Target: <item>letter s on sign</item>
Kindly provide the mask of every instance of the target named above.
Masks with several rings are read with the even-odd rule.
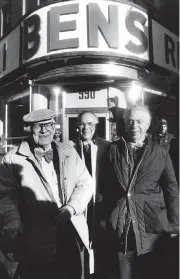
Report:
[[[136,11],[134,11],[130,10],[127,15],[126,18],[125,23],[126,27],[130,34],[131,34],[137,38],[140,42],[141,44],[138,45],[131,41],[129,41],[125,47],[131,52],[137,54],[142,54],[146,52],[148,48],[148,39],[145,33],[135,25],[135,21],[139,22],[144,27],[146,23],[147,19],[143,14]]]

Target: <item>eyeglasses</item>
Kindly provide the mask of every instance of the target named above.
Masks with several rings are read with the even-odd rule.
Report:
[[[55,123],[47,123],[45,124],[34,124],[33,127],[33,131],[37,131],[35,132],[40,131],[41,131],[44,126],[47,131],[52,131],[54,129],[55,125]]]
[[[91,122],[84,123],[82,122],[77,125],[81,128],[83,128],[87,126],[88,128],[92,128],[97,125]]]

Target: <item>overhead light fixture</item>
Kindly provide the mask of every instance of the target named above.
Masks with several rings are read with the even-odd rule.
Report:
[[[53,92],[57,97],[61,92],[61,88],[57,86],[56,86],[54,87],[53,88]]]
[[[138,83],[139,82],[133,81],[131,86],[127,93],[128,94],[128,98],[131,103],[135,104],[137,100],[141,98],[142,97],[143,87]]]
[[[143,87],[145,88],[142,89],[146,92],[161,96],[167,97],[167,94],[160,91],[155,90]]]

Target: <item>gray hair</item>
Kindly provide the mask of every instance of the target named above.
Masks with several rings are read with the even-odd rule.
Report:
[[[146,113],[148,117],[149,121],[150,124],[151,120],[151,113],[148,106],[144,105],[133,105],[131,106],[124,111],[123,116],[124,121],[126,122],[127,119],[129,114],[133,111],[142,111]]]

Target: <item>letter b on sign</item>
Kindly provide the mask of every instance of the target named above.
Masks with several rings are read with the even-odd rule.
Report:
[[[27,60],[34,56],[38,50],[40,43],[40,36],[38,32],[39,32],[40,26],[40,19],[38,15],[34,15],[24,20],[23,33],[23,60]]]

